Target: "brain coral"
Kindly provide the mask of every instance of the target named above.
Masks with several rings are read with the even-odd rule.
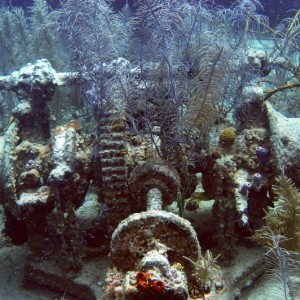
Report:
[[[220,134],[219,138],[220,142],[221,143],[225,145],[232,145],[234,143],[236,135],[235,132],[235,130],[231,128],[225,128]]]

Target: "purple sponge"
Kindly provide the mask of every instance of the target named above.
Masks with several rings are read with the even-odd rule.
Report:
[[[257,146],[256,149],[256,154],[258,158],[261,165],[262,165],[266,164],[267,160],[267,155],[268,151],[267,149],[263,147]]]

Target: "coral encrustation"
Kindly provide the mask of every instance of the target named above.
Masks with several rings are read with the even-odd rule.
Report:
[[[151,274],[147,272],[138,272],[136,275],[136,281],[137,279],[136,286],[137,290],[140,292],[150,292],[156,294],[160,294],[164,292],[165,290],[165,285],[163,281],[156,279],[151,280]]]

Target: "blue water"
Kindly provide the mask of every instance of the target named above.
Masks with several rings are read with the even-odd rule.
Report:
[[[282,18],[288,17],[292,15],[291,10],[298,9],[300,5],[298,0],[262,0],[261,2],[264,7],[264,14],[268,16],[272,25],[276,25]],[[33,0],[1,0],[0,5],[9,5],[21,7],[25,9],[32,6]],[[232,0],[214,0],[213,2],[217,5],[221,5],[225,7],[229,7],[236,1]],[[121,8],[126,4],[126,0],[113,0],[113,5],[117,10]],[[60,0],[47,0],[48,4],[54,9],[59,8],[60,6]],[[132,6],[135,0],[129,0],[128,3]]]

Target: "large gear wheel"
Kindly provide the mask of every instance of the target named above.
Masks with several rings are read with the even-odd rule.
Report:
[[[126,153],[127,153],[125,141],[126,131],[126,126],[123,119],[113,114],[109,116],[101,119],[99,123],[100,140],[99,143],[99,150],[98,154],[100,159],[102,183],[104,202],[107,205],[108,209],[107,221],[110,228],[114,229],[119,222],[131,214],[130,207],[128,203],[128,194],[129,196],[127,181],[127,173],[125,157]]]
[[[133,214],[119,224],[112,236],[111,245],[111,257],[114,265],[120,270],[124,271],[137,269],[140,261],[146,253],[150,251],[156,247],[157,243],[163,244],[167,249],[168,258],[171,263],[179,262],[185,264],[183,256],[187,256],[192,260],[197,260],[200,248],[196,233],[190,223],[186,220],[173,213],[162,211],[151,211]]]
[[[180,178],[176,170],[173,166],[162,160],[154,158],[155,159],[150,159],[135,168],[130,175],[129,184],[129,188],[132,200],[132,204],[136,209],[136,211],[143,211],[147,210],[147,195],[150,190],[155,188],[159,190],[162,194],[162,198],[163,206],[171,204],[175,200],[177,196],[177,192],[180,191]]]

